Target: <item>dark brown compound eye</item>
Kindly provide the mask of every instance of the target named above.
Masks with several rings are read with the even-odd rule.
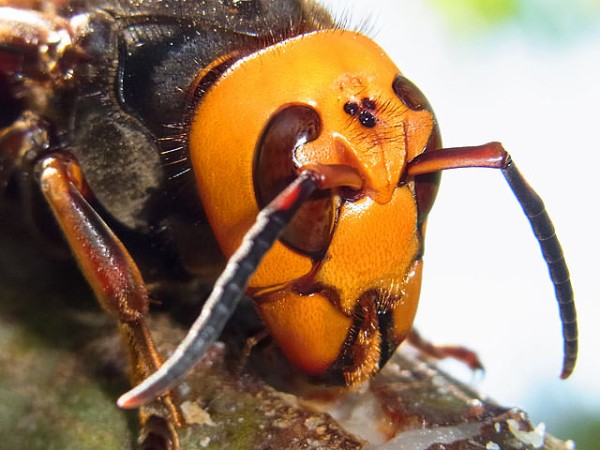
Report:
[[[441,172],[420,175],[415,177],[415,197],[417,205],[418,215],[418,226],[420,230],[432,208],[438,191],[441,178]],[[433,114],[433,110],[428,100],[419,88],[413,83],[402,75],[397,75],[393,82],[392,87],[397,97],[410,109],[416,111],[425,110]],[[436,120],[427,143],[422,152],[429,152],[442,148],[441,134]]]
[[[397,75],[393,82],[392,87],[395,94],[407,107],[415,111],[424,110],[433,111],[427,99],[420,89],[413,83],[402,75]]]
[[[432,173],[415,176],[415,196],[418,214],[417,223],[420,231],[433,205],[438,192],[441,179],[441,172],[435,172]],[[442,148],[441,133],[440,135],[439,127],[436,122],[425,148],[422,152],[433,151]]]
[[[304,105],[291,105],[282,109],[271,118],[264,130],[256,151],[254,165],[254,185],[258,205],[262,209],[298,175],[294,154],[296,149],[305,143],[317,139],[321,132],[321,118],[315,109]],[[319,192],[301,207],[282,235],[281,240],[284,244],[298,252],[316,259],[323,255],[330,243],[337,209],[334,205],[334,199],[329,192]]]

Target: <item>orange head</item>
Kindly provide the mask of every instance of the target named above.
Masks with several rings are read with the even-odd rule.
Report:
[[[190,154],[204,208],[219,243],[226,257],[234,252],[261,209],[296,176],[299,167],[310,164],[349,166],[361,176],[364,185],[359,191],[347,188],[320,192],[302,208],[264,259],[247,288],[270,332],[290,361],[306,372],[338,383],[353,384],[369,379],[389,357],[410,330],[417,307],[421,280],[422,236],[425,218],[433,201],[439,180],[436,175],[406,177],[406,164],[418,154],[441,146],[434,117],[426,100],[377,45],[363,35],[351,31],[326,30],[300,36],[275,44],[235,62],[203,95],[194,114],[189,135]]]

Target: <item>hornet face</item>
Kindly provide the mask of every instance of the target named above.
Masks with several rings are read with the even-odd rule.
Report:
[[[319,193],[303,206],[260,265],[247,288],[269,330],[291,362],[308,373],[336,383],[353,384],[370,379],[410,331],[417,306],[421,280],[422,218],[414,180],[406,177],[406,163],[431,146],[431,135],[438,135],[434,117],[419,91],[407,80],[377,45],[362,35],[348,31],[318,31],[276,44],[233,64],[204,95],[193,118],[189,140],[190,156],[207,216],[226,257],[236,250],[261,209],[295,178],[300,167],[314,164],[351,167],[362,179],[362,189],[341,188]]]

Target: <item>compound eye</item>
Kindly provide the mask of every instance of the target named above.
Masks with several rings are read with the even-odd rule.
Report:
[[[439,188],[441,177],[441,172],[435,172],[432,173],[415,176],[415,196],[418,212],[418,224],[420,230],[428,216],[431,210]],[[436,122],[425,148],[422,152],[434,151],[442,148],[442,142],[439,127]]]
[[[409,108],[415,111],[426,110],[432,112],[432,108],[427,99],[420,89],[413,83],[402,75],[397,75],[392,85],[393,90],[397,97]]]
[[[418,211],[418,225],[420,229],[425,221],[434,203],[438,190],[442,173],[436,172],[415,177],[415,195]],[[397,97],[410,109],[416,111],[425,110],[433,114],[433,110],[428,100],[419,88],[413,83],[402,75],[397,75],[393,82],[392,87]],[[435,151],[442,148],[442,142],[439,127],[434,119],[434,125],[427,143],[421,152]]]
[[[295,162],[295,150],[303,144],[317,139],[321,132],[321,120],[317,111],[310,107],[302,105],[291,105],[282,109],[271,118],[264,130],[255,155],[254,168],[254,183],[257,202],[261,209],[265,206],[297,176],[297,166]],[[328,192],[319,192],[303,205],[282,234],[281,241],[293,250],[316,259],[323,255],[329,246],[335,220],[336,209],[333,196]]]

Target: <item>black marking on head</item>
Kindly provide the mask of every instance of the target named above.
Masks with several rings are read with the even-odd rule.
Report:
[[[344,104],[343,108],[345,113],[351,116],[357,116],[359,122],[363,127],[370,128],[374,127],[377,123],[377,118],[375,114],[376,110],[376,102],[372,99],[366,97],[361,100],[360,106],[356,101],[349,101]]]
[[[369,98],[364,98],[361,100],[361,104],[364,109],[367,109],[373,111],[376,109],[376,104],[374,100]]]
[[[345,113],[349,115],[353,116],[357,114],[359,110],[359,105],[355,102],[349,102],[345,103],[343,108]]]
[[[375,126],[377,122],[377,121],[376,117],[369,111],[363,110],[359,113],[359,121],[364,127],[371,128]]]

